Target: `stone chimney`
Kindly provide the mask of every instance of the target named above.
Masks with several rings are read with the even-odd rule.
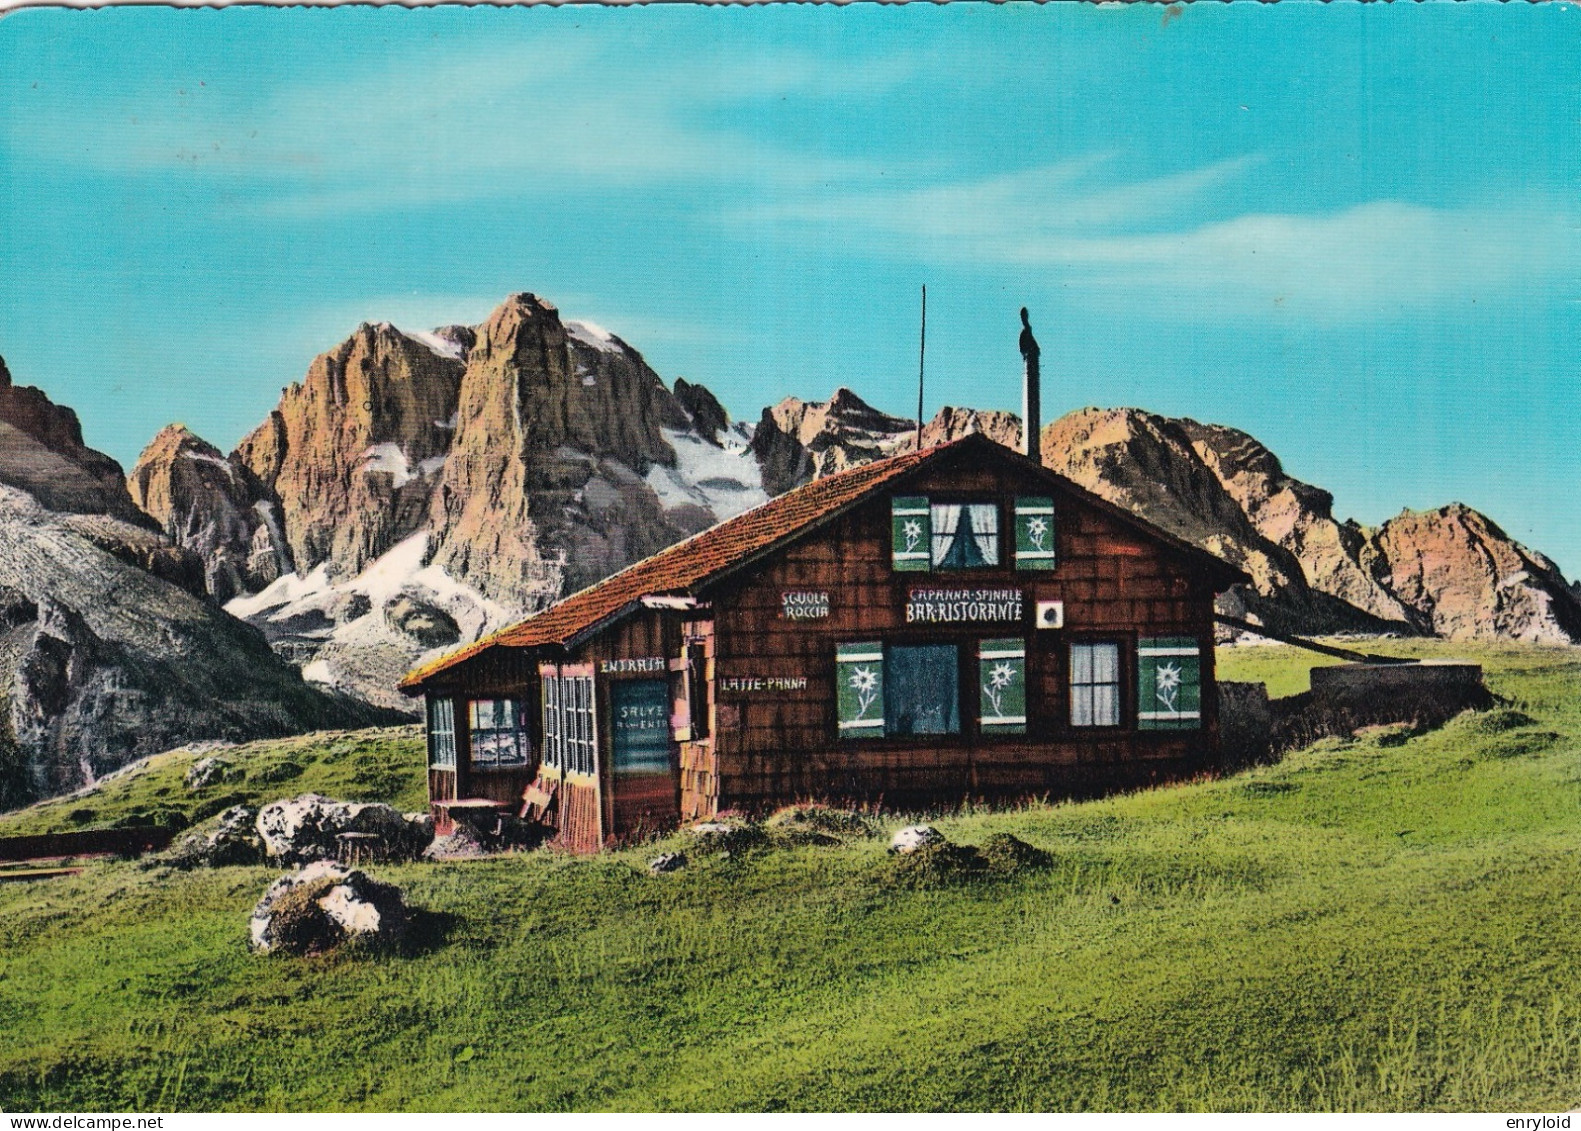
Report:
[[[1027,308],[1023,307],[1019,312],[1023,327],[1019,340],[1019,348],[1024,360],[1023,404],[1022,421],[1022,453],[1041,463],[1040,439],[1041,427],[1040,385],[1040,350],[1032,331]]]

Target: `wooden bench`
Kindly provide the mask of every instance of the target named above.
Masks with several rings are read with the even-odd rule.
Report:
[[[362,863],[376,861],[381,857],[382,839],[378,834],[359,832],[344,832],[337,835],[337,861],[354,867]]]
[[[498,832],[498,818],[515,808],[511,803],[484,798],[470,797],[434,801],[432,806],[445,812],[452,824],[461,821],[491,836]],[[479,824],[490,814],[494,817],[494,828],[486,829]]]

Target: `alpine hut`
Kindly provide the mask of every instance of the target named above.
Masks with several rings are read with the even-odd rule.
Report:
[[[818,479],[677,544],[519,623],[410,671],[399,687],[426,700],[430,797],[439,829],[448,829],[456,806],[494,806],[546,824],[564,848],[588,852],[729,809],[759,811],[806,798],[925,808],[978,799],[1089,795],[1192,775],[1214,765],[1218,745],[1212,609],[1216,593],[1248,579],[1241,571],[980,434]]]

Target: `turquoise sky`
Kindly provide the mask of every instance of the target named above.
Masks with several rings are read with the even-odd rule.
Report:
[[[1130,405],[1243,427],[1281,454],[1290,473],[1334,490],[1338,512],[1367,522],[1460,499],[1574,572],[1581,570],[1581,524],[1575,516],[1581,395],[1581,15],[1573,5],[1237,5],[1153,6],[550,9],[24,10],[0,19],[0,350],[16,376],[79,410],[88,440],[129,464],[158,426],[177,418],[227,449],[264,416],[286,384],[363,319],[414,327],[482,319],[506,292],[529,289],[629,339],[663,375],[704,381],[741,417],[787,394],[821,398],[842,383],[897,414],[915,406],[918,284],[929,286],[928,406],[1018,407],[1017,307],[1029,305],[1044,353],[1046,415],[1083,405]]]

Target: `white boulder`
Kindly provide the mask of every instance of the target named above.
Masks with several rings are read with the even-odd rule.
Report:
[[[946,839],[935,827],[924,825],[911,825],[903,828],[896,832],[890,841],[889,852],[905,855],[913,853],[925,847],[946,843]]]
[[[410,923],[410,915],[399,888],[371,879],[362,872],[331,861],[317,861],[272,882],[253,910],[250,926],[251,948],[260,953],[280,951],[296,954],[322,953],[352,938],[376,945],[388,945],[401,939]]]

